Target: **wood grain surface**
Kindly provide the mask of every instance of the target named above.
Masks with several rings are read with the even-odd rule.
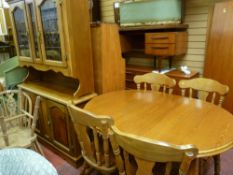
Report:
[[[221,108],[210,103],[195,99],[174,95],[164,94],[159,92],[134,90],[125,90],[123,91],[117,91],[101,95],[94,98],[85,106],[85,109],[90,111],[98,115],[109,115],[114,119],[116,127],[121,131],[145,137],[178,145],[185,144],[194,144],[199,150],[198,157],[203,157],[217,155],[233,147],[233,117],[231,113]]]

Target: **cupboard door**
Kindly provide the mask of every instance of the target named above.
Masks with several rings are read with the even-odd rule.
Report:
[[[25,2],[26,8],[28,19],[30,35],[32,43],[32,55],[35,63],[40,63],[42,62],[41,45],[40,46],[41,39],[41,35],[39,31],[38,30],[37,20],[36,13],[36,9],[35,5],[34,0],[28,0]]]
[[[69,127],[70,129],[69,122],[70,124],[69,119],[68,112],[66,106],[49,100],[47,100],[48,115],[51,121],[52,137],[54,144],[55,144],[64,150],[68,152],[70,151],[70,138]]]
[[[223,107],[232,113],[233,113],[233,83],[232,79],[233,71],[233,48],[232,50],[233,42],[233,34],[232,30],[233,26],[233,19],[232,21],[233,13],[233,1],[224,1],[222,2],[215,3],[209,34],[207,52],[205,60],[204,75],[205,77],[213,79],[218,81],[223,84],[228,85],[230,89],[229,93],[227,94],[223,104]]]
[[[54,0],[37,0],[36,3],[37,7],[38,21],[39,27],[42,34],[42,52],[45,64],[59,66],[65,66],[67,65],[66,60],[64,42],[63,30],[62,26],[62,1]]]
[[[40,107],[39,105],[38,120],[36,126],[36,130],[37,134],[44,138],[48,140],[51,140],[51,123],[50,119],[47,114],[47,100],[42,97],[41,96]],[[33,107],[37,96],[37,95],[33,93],[27,92],[31,98],[32,99]]]
[[[17,54],[20,58],[23,61],[27,61],[32,62],[31,51],[30,49],[31,45],[29,37],[28,25],[27,18],[24,1],[21,1],[12,5],[11,6],[10,11],[12,20],[13,28],[15,43]]]

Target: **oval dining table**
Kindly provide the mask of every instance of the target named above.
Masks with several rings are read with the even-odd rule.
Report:
[[[213,156],[229,150],[233,147],[233,115],[229,112],[222,108],[213,104],[196,99],[153,91],[135,90],[124,90],[120,91],[116,91],[100,95],[94,98],[86,104],[85,109],[98,115],[106,115],[112,117],[114,120],[114,125],[121,131],[141,136],[160,141],[164,141],[169,143],[178,145],[191,144],[195,145],[199,151],[197,157],[199,158]]]

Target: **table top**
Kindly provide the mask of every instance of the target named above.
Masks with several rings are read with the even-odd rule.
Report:
[[[223,152],[233,147],[233,115],[224,109],[210,103],[195,99],[173,95],[164,94],[159,92],[151,91],[126,90],[122,91],[117,91],[104,94],[94,98],[86,104],[85,109],[98,115],[106,115],[111,116],[114,120],[116,127],[122,131],[133,134],[153,139],[168,142],[172,144],[182,145],[183,144],[194,144],[199,150],[198,157],[212,156]]]

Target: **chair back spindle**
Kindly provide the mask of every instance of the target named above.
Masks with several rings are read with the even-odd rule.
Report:
[[[193,98],[194,91],[197,91],[197,97],[201,100],[205,101],[209,101],[211,103],[216,104],[220,106],[222,106],[223,102],[226,95],[229,91],[229,87],[220,83],[217,81],[211,79],[203,78],[194,78],[196,79],[186,80],[181,80],[179,83],[179,87],[181,88],[181,92],[182,96],[185,96],[186,95],[186,91],[189,90],[189,92],[188,96],[191,98]],[[218,102],[217,100],[217,96],[219,96],[218,98]]]
[[[173,162],[180,162],[179,171],[179,175],[185,175],[188,173],[191,162],[196,156],[199,150],[192,145],[174,145],[163,142],[153,140],[142,137],[136,136],[131,134],[127,134],[120,131],[114,126],[112,126],[112,133],[110,137],[115,156],[121,161],[117,161],[117,166],[120,174],[133,175],[152,175],[154,171],[158,173],[160,169],[156,169],[155,167],[157,163],[165,163],[165,168],[164,175],[172,175]],[[124,164],[126,166],[122,166],[123,159],[121,160],[120,148],[123,148]],[[133,157],[135,161],[132,160],[132,156]]]
[[[73,123],[81,146],[82,151],[82,155],[87,164],[102,172],[106,173],[110,173],[116,170],[115,163],[111,160],[110,156],[109,137],[109,127],[113,124],[113,120],[110,117],[106,116],[96,116],[93,114],[77,107],[73,105],[69,105],[68,108]]]
[[[0,148],[11,147],[21,147],[28,148],[34,146],[43,156],[43,153],[37,141],[37,137],[35,133],[36,123],[38,117],[38,113],[40,101],[40,97],[37,96],[34,108],[32,111],[32,100],[28,94],[19,89],[20,90],[8,90],[0,92],[0,124],[1,128],[0,137]]]
[[[173,92],[173,88],[176,84],[176,83],[175,79],[173,79],[163,74],[155,73],[146,73],[148,74],[140,75],[136,75],[134,78],[134,82],[136,83],[138,91],[139,90],[141,89],[141,84],[143,84],[143,89],[146,90],[148,89],[148,83],[150,86],[151,90],[159,91],[163,91],[161,92],[171,94]]]

